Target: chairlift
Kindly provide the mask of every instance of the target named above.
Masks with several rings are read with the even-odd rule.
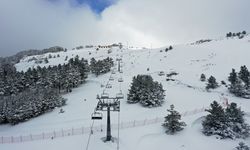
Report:
[[[109,98],[109,94],[107,93],[102,93],[101,96],[101,98]]]
[[[112,85],[110,84],[108,84],[107,83],[106,88],[112,88]]]
[[[114,81],[114,79],[115,78],[111,77],[110,76],[109,81]]]
[[[124,97],[123,93],[121,92],[120,92],[116,94],[116,98],[118,98],[123,99]]]
[[[160,76],[162,76],[166,74],[162,71],[161,71],[157,74]]]
[[[99,112],[94,112],[93,114],[92,112],[91,119],[94,120],[102,120],[103,114]]]
[[[123,82],[123,78],[119,78],[118,81],[119,82]]]

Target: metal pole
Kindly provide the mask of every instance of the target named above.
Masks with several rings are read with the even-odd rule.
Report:
[[[110,106],[108,106],[107,109],[107,134],[106,141],[111,141],[112,138],[111,133],[111,129],[110,116]]]
[[[120,72],[120,60],[118,60],[118,72]]]

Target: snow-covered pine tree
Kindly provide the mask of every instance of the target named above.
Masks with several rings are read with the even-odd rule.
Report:
[[[216,77],[210,76],[208,80],[208,82],[206,86],[206,89],[214,89],[218,87],[218,83],[217,83],[215,78]]]
[[[47,56],[44,60],[45,65],[46,64],[49,63]]]
[[[206,78],[205,74],[202,73],[200,77],[200,81],[204,82],[206,79]]]
[[[240,79],[245,83],[246,88],[249,88],[250,80],[250,73],[245,65],[243,66],[241,66],[240,71],[238,74]]]
[[[226,108],[225,113],[225,114],[229,122],[230,127],[231,129],[234,133],[234,137],[231,138],[245,138],[249,137],[250,133],[249,134],[250,129],[249,125],[245,123],[244,116],[244,112],[239,108],[237,108],[237,104],[236,103],[232,103]]]
[[[139,87],[140,89],[139,85],[140,85],[138,81],[134,75],[131,85],[131,86],[128,93],[127,98],[127,102],[130,103],[137,103],[141,100],[140,99],[138,92],[140,90]]]
[[[163,126],[167,129],[166,132],[168,134],[175,134],[175,133],[184,129],[184,126],[186,126],[185,122],[180,122],[181,118],[181,117],[180,113],[175,110],[174,109],[174,105],[172,105],[171,104],[170,109],[166,110],[170,113],[165,117],[165,120],[163,124],[161,125]]]
[[[234,85],[237,79],[237,72],[236,74],[235,69],[232,69],[232,71],[229,76],[228,79],[228,81],[232,84],[230,85]]]
[[[210,104],[211,108],[205,111],[209,112],[209,113],[205,118],[202,123],[203,128],[202,131],[204,134],[208,136],[213,135],[218,135],[222,138],[226,138],[231,137],[232,133],[233,134],[229,128],[228,121],[228,119],[227,119],[223,108],[215,101],[214,102]]]
[[[154,107],[159,106],[163,103],[165,95],[165,91],[160,83],[156,82],[154,82],[152,77],[149,75],[138,75],[135,77],[133,77],[133,79],[130,90],[129,91],[127,102],[130,103],[135,103],[140,102],[143,106],[148,107]]]
[[[250,150],[250,149],[245,143],[241,142],[239,144],[235,149],[236,150]]]
[[[242,97],[246,95],[247,93],[247,92],[241,79],[237,78],[236,79],[233,84],[230,84],[228,89],[229,89],[230,92],[239,97]]]
[[[164,101],[165,94],[165,90],[163,90],[162,84],[158,83],[159,82],[154,82],[152,81],[149,86],[148,84],[145,89],[142,93],[143,97],[142,95],[140,103],[144,106],[148,107],[152,107],[161,106]]]

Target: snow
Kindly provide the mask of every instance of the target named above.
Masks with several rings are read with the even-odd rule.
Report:
[[[172,50],[165,52],[165,48],[152,49],[112,49],[112,53],[108,54],[108,49],[101,49],[97,51],[94,49],[68,50],[67,52],[49,53],[43,55],[24,57],[16,66],[19,71],[25,71],[30,67],[37,67],[34,61],[27,62],[33,57],[40,59],[47,57],[51,54],[52,56],[48,64],[39,64],[41,67],[51,65],[56,65],[66,63],[65,58],[68,55],[68,60],[78,55],[89,60],[93,57],[97,59],[103,59],[107,57],[111,57],[115,59],[119,57],[123,59],[122,73],[111,74],[111,72],[100,76],[96,78],[94,75],[89,75],[86,83],[75,89],[70,93],[62,96],[68,99],[67,105],[63,107],[64,113],[59,113],[60,108],[28,121],[14,126],[8,125],[0,125],[0,136],[13,136],[33,134],[57,130],[91,126],[91,116],[97,103],[96,95],[102,93],[101,84],[106,85],[110,76],[114,77],[114,81],[109,81],[113,87],[105,91],[114,97],[121,89],[125,97],[121,102],[121,122],[126,122],[135,120],[152,119],[157,117],[162,118],[167,114],[167,110],[171,104],[175,104],[175,109],[182,113],[186,111],[191,111],[204,107],[208,107],[211,102],[215,100],[221,103],[225,97],[231,102],[235,102],[246,112],[250,112],[250,100],[238,98],[230,94],[224,86],[222,86],[210,92],[205,91],[205,83],[199,80],[201,73],[205,74],[207,78],[212,74],[220,84],[221,79],[226,81],[231,69],[234,68],[239,71],[240,66],[245,65],[250,68],[249,58],[250,54],[249,48],[250,48],[249,38],[248,36],[240,40],[232,39],[214,40],[210,42],[194,45],[188,44],[178,45],[174,45]],[[201,117],[207,113],[205,112],[182,117],[187,125],[185,129],[175,135],[166,135],[161,123],[120,130],[120,150],[150,150],[154,149],[193,150],[212,150],[232,149],[238,145],[239,140],[220,140],[213,136],[209,137],[205,136],[201,133]],[[155,108],[144,108],[138,104],[127,104],[126,101],[128,90],[133,76],[138,74],[151,74],[154,80],[161,82],[166,92],[166,99],[163,106]],[[52,150],[57,149],[64,150],[73,149],[78,150],[86,148],[88,138],[88,134],[73,136],[44,140],[33,141],[20,143],[0,144],[0,150],[15,150],[26,149],[24,150],[43,149]],[[89,150],[99,149],[106,150],[116,149],[117,143],[102,143],[101,138],[105,136],[105,132],[96,132],[91,137]],[[166,76],[158,76],[159,71],[164,71],[165,74],[175,71],[179,74],[172,77],[176,81],[166,81]],[[111,112],[111,119],[112,123],[117,124],[117,112]],[[106,124],[106,113],[103,113],[104,117],[103,121],[95,121],[95,125]],[[117,130],[112,130],[113,137],[117,137]],[[249,138],[243,142],[250,145]],[[119,77],[123,78],[124,82],[118,82]],[[245,116],[249,123],[250,123],[249,116]],[[58,54],[61,57],[52,58]]]

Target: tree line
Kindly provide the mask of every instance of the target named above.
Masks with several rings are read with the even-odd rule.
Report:
[[[74,58],[69,59],[68,63],[61,65],[45,67],[30,68],[25,72],[17,72],[14,66],[10,64],[5,64],[0,67],[0,123],[8,123],[15,124],[29,119],[30,118],[37,116],[58,107],[65,105],[66,101],[65,99],[61,97],[60,93],[71,92],[73,88],[77,87],[85,82],[89,72],[92,69],[87,60],[83,59],[84,58],[80,59],[78,55]],[[102,65],[106,67],[101,69],[105,72],[110,71],[111,65]],[[113,60],[109,58],[104,61],[100,61],[103,63],[113,64]]]

